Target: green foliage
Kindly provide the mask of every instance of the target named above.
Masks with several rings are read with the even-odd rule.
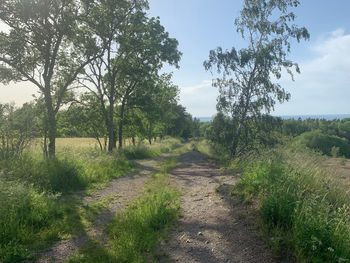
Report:
[[[56,196],[40,192],[30,185],[17,182],[8,182],[0,178],[0,262],[17,262],[22,260],[31,256],[31,251],[27,248],[34,248],[41,245],[44,242],[57,238],[58,234],[58,229],[52,227],[62,215],[62,209],[57,205]]]
[[[126,147],[121,150],[120,151],[121,155],[130,160],[134,160],[145,159],[154,157],[158,156],[163,153],[168,153],[172,151],[181,146],[181,142],[177,139],[171,138],[167,138],[159,142],[154,144],[150,146],[147,146],[143,144],[140,144],[136,146],[130,146]]]
[[[122,176],[124,174],[132,168],[131,164],[125,159],[104,155],[99,156],[92,159],[86,159],[82,158],[78,159],[67,158],[59,159],[45,160],[27,155],[15,160],[1,164],[4,170],[4,174],[3,176],[11,180],[17,179],[30,184],[33,184],[38,188],[44,191],[66,193],[93,187],[94,184],[98,184],[105,183],[114,178]]]
[[[321,167],[319,157],[307,152],[292,152],[281,149],[275,152],[269,152],[262,156],[244,164],[242,179],[235,189],[235,193],[239,194],[246,200],[258,199],[260,214],[266,230],[270,236],[271,243],[277,251],[290,250],[298,262],[346,262],[350,260],[350,218],[349,214],[350,200],[345,190],[339,186],[334,178],[330,179],[326,171]]]
[[[332,152],[334,154],[335,151],[337,151],[337,155],[348,157],[350,157],[350,144],[346,139],[338,137],[334,135],[329,135],[325,134],[318,130],[307,132],[302,134],[295,139],[295,143],[298,144],[304,145],[310,148],[321,152],[326,155],[332,156]]]
[[[210,126],[206,130],[206,137],[212,144],[212,148],[219,154],[229,159],[231,154],[232,146],[235,145],[236,158],[249,152],[253,152],[265,147],[271,147],[281,142],[282,138],[280,134],[281,123],[281,119],[267,115],[263,115],[258,119],[252,119],[248,118],[245,123],[247,129],[237,137],[235,134],[239,125],[239,123],[233,118],[227,116],[222,113],[218,113],[214,118]]]
[[[0,81],[4,83],[25,81],[29,81],[40,91],[45,111],[46,124],[45,128],[49,141],[47,150],[50,157],[55,157],[56,123],[56,116],[61,106],[71,98],[72,94],[68,89],[87,64],[93,60],[99,51],[96,47],[95,39],[90,34],[92,30],[86,30],[88,26],[85,19],[88,15],[79,9],[82,3],[76,0],[63,1],[59,0],[55,1],[40,0],[36,1],[19,0],[19,1],[5,0],[1,2],[0,22],[7,25],[8,30],[0,32]]]

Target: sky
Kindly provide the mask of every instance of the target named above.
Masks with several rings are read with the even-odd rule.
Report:
[[[349,17],[350,1],[346,0],[335,0],[331,1],[321,0],[301,0],[301,5],[294,11],[297,16],[296,24],[307,27],[311,35],[310,41],[293,44],[290,56],[294,61],[298,62],[301,68],[301,74],[296,76],[294,82],[287,77],[281,78],[280,83],[293,96],[289,102],[277,106],[273,115],[298,115],[345,114],[350,112],[350,21]],[[246,45],[237,34],[234,27],[234,20],[238,16],[244,0],[150,0],[149,16],[159,16],[162,24],[172,37],[176,38],[179,42],[179,50],[183,53],[179,69],[165,67],[165,71],[173,71],[174,76],[173,81],[180,87],[180,101],[194,117],[208,117],[214,115],[216,111],[216,99],[219,93],[211,84],[212,74],[204,70],[203,63],[207,58],[210,50],[220,46],[224,49],[228,49],[232,47],[241,48]],[[39,91],[28,83],[11,84],[6,86],[0,84],[0,102],[14,102],[19,105],[34,98],[31,96]]]

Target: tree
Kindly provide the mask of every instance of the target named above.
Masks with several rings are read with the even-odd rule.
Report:
[[[143,88],[143,84],[149,77],[154,75],[161,68],[165,62],[176,66],[180,58],[180,54],[177,50],[178,43],[176,39],[170,38],[158,18],[148,18],[145,11],[148,7],[147,1],[141,0],[103,0],[95,1],[86,6],[89,13],[94,17],[92,26],[99,41],[105,46],[104,55],[90,64],[86,76],[81,79],[81,84],[94,93],[99,100],[100,104],[108,131],[108,151],[111,152],[116,146],[116,126],[115,122],[116,108],[119,108],[119,147],[122,148],[122,134],[126,104],[130,96],[134,93],[136,88]]]
[[[17,82],[28,81],[35,85],[40,91],[43,97],[46,112],[48,137],[49,141],[47,150],[50,158],[55,156],[56,127],[57,123],[56,116],[60,108],[67,98],[67,91],[87,64],[95,58],[95,45],[94,38],[90,35],[87,27],[81,18],[86,16],[82,14],[80,7],[80,1],[74,0],[58,0],[54,1],[42,0],[0,0],[0,21],[7,26],[6,32],[0,32],[0,81],[7,83],[11,81]]]
[[[179,91],[177,86],[173,84],[171,80],[172,76],[171,74],[164,74],[159,77],[156,74],[153,79],[149,79],[142,88],[137,89],[128,100],[128,107],[131,108],[135,107],[141,110],[142,122],[140,122],[140,126],[141,134],[148,139],[149,143],[151,144],[154,137],[163,137],[170,122],[174,121],[175,112],[173,110],[175,105],[177,105],[178,95]]]
[[[306,28],[294,25],[295,14],[288,9],[299,6],[299,0],[245,0],[240,16],[235,22],[237,32],[241,34],[242,38],[247,40],[248,46],[239,50],[233,49],[224,52],[220,47],[215,50],[210,51],[209,59],[204,64],[206,70],[216,71],[222,76],[213,80],[213,86],[218,88],[220,93],[217,106],[217,110],[231,116],[233,121],[232,138],[230,145],[230,151],[231,157],[244,150],[246,141],[242,140],[242,135],[248,127],[248,122],[260,119],[263,114],[272,112],[277,101],[281,103],[289,99],[290,95],[278,82],[285,69],[293,77],[294,72],[300,73],[299,66],[288,58],[291,48],[291,42],[294,38],[298,41],[309,38],[309,34]]]

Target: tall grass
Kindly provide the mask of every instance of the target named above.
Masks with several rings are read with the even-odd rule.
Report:
[[[0,262],[15,262],[29,256],[28,247],[35,239],[34,237],[37,232],[41,232],[40,236],[51,220],[56,217],[59,212],[55,210],[55,205],[54,196],[45,195],[45,194],[36,192],[31,186],[26,186],[19,182],[11,183],[0,181]]]
[[[350,258],[350,216],[349,212],[350,200],[345,191],[321,164],[322,158],[309,152],[294,152],[284,149],[276,151],[270,151],[263,156],[247,162],[243,165],[243,174],[241,179],[234,191],[247,201],[257,200],[263,225],[270,237],[271,245],[279,252],[288,250],[298,262],[348,262]]]
[[[125,158],[118,158],[105,154],[101,154],[92,158],[88,157],[76,157],[67,155],[51,160],[45,160],[39,157],[31,155],[25,155],[18,159],[12,160],[6,160],[0,167],[3,173],[2,177],[9,180],[16,179],[33,185],[42,191],[60,193],[67,193],[92,187],[96,184],[105,183],[112,179],[123,175],[132,168],[132,164]]]

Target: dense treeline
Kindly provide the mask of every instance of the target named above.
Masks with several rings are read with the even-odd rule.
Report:
[[[252,122],[249,130],[241,140],[246,140],[244,143],[244,148],[241,153],[253,152],[261,149],[275,146],[282,143],[291,143],[296,146],[305,146],[326,155],[337,157],[338,156],[350,157],[350,119],[336,119],[332,120],[320,119],[283,119],[278,117],[274,117],[266,115],[260,122]],[[200,136],[210,141],[214,149],[224,154],[229,152],[229,143],[232,139],[232,125],[232,121],[229,117],[220,113],[215,116],[211,122],[201,123],[199,130]]]

